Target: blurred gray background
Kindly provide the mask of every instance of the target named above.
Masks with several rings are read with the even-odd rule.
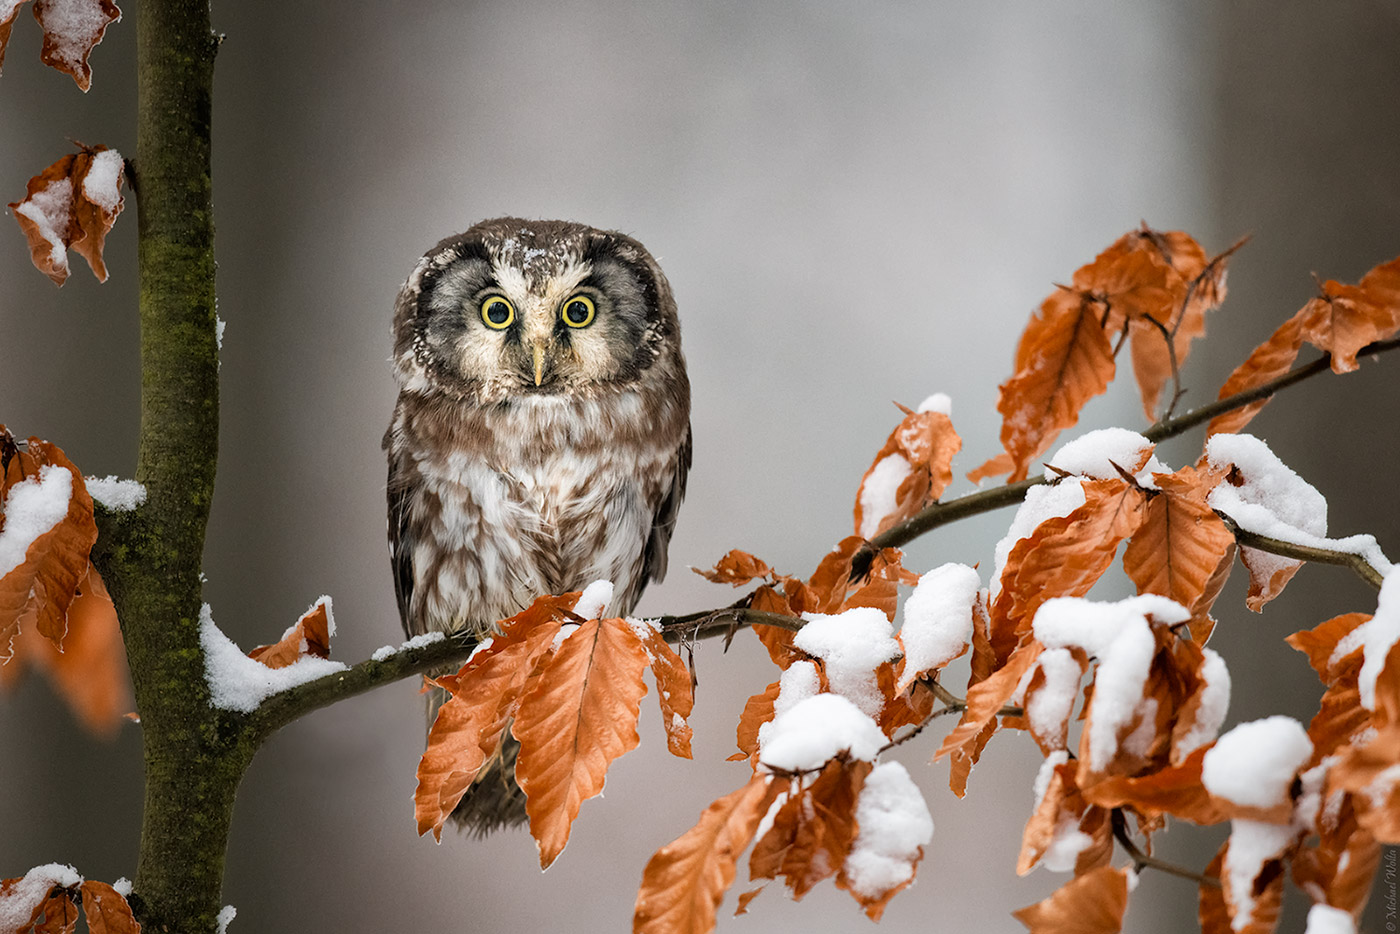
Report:
[[[665,584],[648,591],[642,610],[660,613],[719,606],[733,595],[685,571],[738,546],[802,574],[849,529],[854,486],[899,414],[936,390],[952,394],[965,472],[998,450],[994,404],[1021,326],[1045,293],[1138,221],[1191,231],[1213,252],[1252,232],[1230,275],[1231,296],[1186,370],[1190,404],[1210,400],[1234,364],[1313,294],[1310,272],[1347,281],[1400,252],[1400,10],[1395,0],[1124,4],[844,2],[321,2],[215,3],[214,24],[227,35],[217,67],[214,151],[223,350],[222,458],[206,558],[207,595],[219,624],[246,648],[275,638],[319,593],[333,594],[340,628],[334,654],[351,662],[400,637],[385,560],[381,436],[393,399],[387,326],[393,294],[419,254],[442,236],[499,213],[570,218],[631,232],[657,253],[678,295],[694,390],[695,465]],[[696,762],[669,758],[651,698],[644,702],[642,746],[612,767],[606,797],[586,803],[567,852],[544,877],[525,834],[433,842],[414,836],[410,798],[423,724],[416,684],[403,683],[311,716],[276,736],[250,768],[239,798],[224,900],[238,907],[238,931],[626,931],[644,862],[747,774],[744,764],[723,764],[744,699],[774,677],[753,636],[741,633],[727,656],[713,643],[697,651]],[[112,281],[99,287],[83,267],[60,292],[29,265],[17,227],[0,224],[0,422],[57,441],[88,474],[132,473],[138,400],[134,210],[132,198],[107,247]],[[109,744],[86,738],[40,679],[0,701],[0,877],[55,859],[107,880],[135,873],[141,775],[138,727]],[[915,887],[893,900],[882,931],[1018,931],[1009,911],[1048,895],[1065,877],[1012,871],[1039,755],[1023,735],[994,741],[962,802],[946,791],[947,765],[925,766],[942,730],[902,749],[938,825]],[[1253,424],[1280,456],[1330,496],[1333,532],[1372,531],[1398,556],[1396,358],[1344,379],[1322,377],[1290,391]],[[16,26],[0,83],[0,195],[20,199],[27,178],[69,150],[69,137],[134,153],[134,2],[92,57],[96,80],[88,96],[37,61],[39,33],[27,10]],[[1309,566],[1261,617],[1245,611],[1240,572],[1221,601],[1216,641],[1236,679],[1230,723],[1278,712],[1309,719],[1320,691],[1307,663],[1280,638],[1343,611],[1374,609],[1374,594],[1340,569]],[[846,895],[826,885],[795,905],[774,888],[720,931],[860,931],[869,925]],[[1132,897],[1127,931],[1185,931],[1195,924],[1194,886],[1150,871]],[[1009,512],[949,527],[910,548],[909,567],[989,560]],[[1179,824],[1158,839],[1167,856],[1203,868],[1224,834]],[[1124,381],[1085,411],[1082,427],[1142,424],[1135,391]],[[1161,452],[1174,466],[1196,458],[1199,433]],[[1283,930],[1301,931],[1306,903],[1292,899]]]

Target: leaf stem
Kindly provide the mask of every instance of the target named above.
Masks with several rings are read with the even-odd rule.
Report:
[[[1114,837],[1133,862],[1135,871],[1140,871],[1144,868],[1150,868],[1193,881],[1199,885],[1220,888],[1222,882],[1217,878],[1204,875],[1147,854],[1140,849],[1131,838],[1122,809],[1114,808],[1111,813],[1111,824]]]

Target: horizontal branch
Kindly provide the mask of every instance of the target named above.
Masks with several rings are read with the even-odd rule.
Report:
[[[1231,530],[1239,544],[1245,546],[1289,558],[1349,567],[1360,577],[1377,590],[1381,588],[1385,575],[1360,554],[1298,544],[1266,536],[1241,528],[1228,516],[1217,513]]]

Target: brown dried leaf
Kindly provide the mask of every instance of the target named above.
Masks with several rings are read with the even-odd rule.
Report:
[[[81,894],[83,909],[87,919],[90,934],[139,934],[140,928],[126,899],[107,883],[89,880],[82,883]]]
[[[1122,920],[1127,907],[1128,885],[1127,870],[1116,870],[1109,867],[1101,867],[1075,878],[1040,903],[1013,912],[1013,916],[1035,934],[1117,934],[1122,928]]]
[[[522,697],[511,731],[521,745],[516,768],[517,780],[526,795],[531,834],[536,838],[542,868],[547,868],[563,849],[582,802],[601,793],[608,764],[639,744],[636,728],[640,701],[646,690],[641,674],[647,663],[646,652],[637,636],[623,619],[604,619],[585,622],[562,643]]]
[[[59,286],[69,275],[68,249],[85,258],[99,281],[106,281],[107,273],[102,255],[105,238],[125,204],[121,195],[122,167],[120,155],[104,146],[94,146],[62,158],[28,181],[26,198],[9,205],[28,242],[33,264]],[[42,0],[36,0],[36,11]]]
[[[1278,328],[1270,338],[1256,348],[1246,360],[1230,376],[1220,390],[1218,399],[1224,399],[1269,382],[1287,373],[1294,363],[1301,348],[1303,339],[1303,311],[1299,313]],[[1207,437],[1217,433],[1233,433],[1241,431],[1265,405],[1271,396],[1215,417],[1207,427]]]
[[[1207,746],[1196,750],[1179,765],[1168,765],[1156,771],[1137,776],[1111,775],[1086,787],[1083,792],[1085,799],[1106,808],[1129,806],[1148,820],[1167,814],[1201,825],[1212,825],[1220,822],[1227,817],[1201,783],[1202,765]]]
[[[656,683],[660,709],[667,736],[668,749],[673,755],[688,759],[692,758],[691,739],[694,732],[686,721],[693,709],[694,703],[693,683],[691,673],[679,656],[672,650],[658,631],[648,626],[639,631]]]
[[[1358,825],[1350,797],[1344,797],[1334,821],[1322,821],[1317,846],[1301,849],[1294,858],[1292,865],[1294,882],[1315,900],[1359,915],[1367,903],[1381,858],[1382,848],[1372,835]]]
[[[844,864],[857,834],[855,811],[861,789],[873,766],[870,762],[835,759],[829,762],[815,779],[790,795],[779,809],[769,830],[755,845],[750,861],[750,880],[784,878],[794,898],[799,900],[819,882],[835,874]]]
[[[1174,473],[1153,475],[1161,491],[1149,499],[1143,523],[1133,535],[1123,554],[1123,567],[1141,594],[1150,593],[1170,597],[1191,611],[1193,619],[1205,617],[1223,585],[1234,557],[1234,537],[1226,525],[1206,502],[1206,497],[1219,480],[1218,476],[1186,466]]]
[[[1371,614],[1361,613],[1348,613],[1333,618],[1312,629],[1297,632],[1284,639],[1290,646],[1308,656],[1309,662],[1324,684],[1332,684],[1336,682],[1343,658],[1339,658],[1334,661],[1333,656],[1342,640],[1361,625],[1371,619]],[[1348,657],[1362,647],[1358,644],[1343,657]]]
[[[775,702],[780,690],[780,682],[776,681],[767,686],[764,692],[751,696],[746,703],[737,728],[736,744],[742,753],[728,757],[732,760],[746,759],[755,755],[758,748],[758,732],[760,727],[773,719]]]
[[[713,582],[730,584],[737,587],[747,583],[756,578],[772,576],[773,572],[771,567],[749,553],[733,549],[720,559],[712,570],[692,568],[694,572]]]
[[[1215,885],[1202,883],[1198,887],[1198,919],[1202,934],[1233,934],[1229,912],[1225,903],[1222,883],[1223,863],[1228,845],[1224,843],[1202,875],[1215,881]]]
[[[259,646],[247,653],[249,657],[272,669],[279,669],[294,663],[303,657],[310,656],[325,659],[330,655],[331,602],[329,597],[323,596],[314,604],[286,631],[277,643]]]
[[[1358,366],[1356,355],[1365,345],[1394,336],[1400,328],[1400,257],[1370,270],[1355,287],[1330,280],[1322,284],[1322,295],[1310,301],[1301,312],[1303,338],[1331,356],[1331,368],[1338,374],[1354,371]]]
[[[5,51],[15,21],[23,4],[23,0],[19,0],[11,8],[7,16],[0,20],[0,66],[3,66]]]
[[[633,934],[708,934],[714,929],[717,906],[734,880],[739,856],[752,839],[761,819],[785,783],[772,781],[769,775],[755,775],[745,786],[719,799],[703,812],[696,826],[652,855],[645,869],[634,913]]]
[[[88,91],[91,84],[91,69],[87,61],[93,48],[101,41],[108,25],[120,20],[121,12],[112,0],[34,0],[33,14],[45,33],[40,59],[46,64],[71,76],[82,91]]]
[[[854,506],[854,531],[867,540],[913,515],[940,497],[952,479],[951,463],[962,443],[948,416],[939,412],[910,412],[906,409],[906,416],[891,434],[861,479]],[[901,477],[891,500],[887,499],[889,480],[888,473]]]
[[[1005,665],[984,680],[969,687],[964,711],[958,725],[946,737],[934,755],[934,760],[961,751],[965,753],[978,753],[986,741],[981,735],[990,728],[994,730],[998,712],[1015,691],[1022,677],[1036,661],[1043,649],[1037,641],[1030,640],[1017,648]],[[954,792],[961,796],[955,782]]]
[[[31,918],[28,926],[20,928],[20,934],[71,934],[75,931],[79,914],[77,905],[73,899],[71,890],[57,886],[51,889],[47,898]]]

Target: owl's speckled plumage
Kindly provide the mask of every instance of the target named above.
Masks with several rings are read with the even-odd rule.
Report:
[[[613,615],[630,612],[648,582],[665,576],[667,550],[690,464],[689,392],[674,299],[661,269],[641,244],[622,234],[566,222],[504,218],[483,222],[427,251],[399,292],[394,315],[394,365],[400,393],[384,443],[388,454],[389,543],[400,614],[407,634],[467,630],[480,636],[542,594],[576,590],[599,578],[614,582]],[[523,796],[513,781],[514,747],[485,768],[452,816],[478,832],[525,820]],[[587,327],[569,327],[561,310],[578,295],[589,297],[597,311]],[[500,295],[514,307],[510,324],[497,330],[484,320],[482,305]]]

